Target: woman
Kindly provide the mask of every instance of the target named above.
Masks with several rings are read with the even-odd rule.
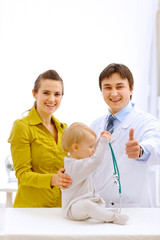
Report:
[[[30,110],[28,116],[14,122],[9,140],[11,144],[11,150],[14,167],[18,181],[18,189],[13,207],[61,207],[61,193],[60,188],[64,189],[71,184],[71,180],[69,176],[65,175],[63,166],[66,153],[61,150],[61,138],[63,131],[67,125],[58,121],[52,114],[59,108],[64,92],[63,81],[56,71],[52,70],[49,70],[41,74],[40,74],[35,82],[32,92],[35,99],[34,107]]]

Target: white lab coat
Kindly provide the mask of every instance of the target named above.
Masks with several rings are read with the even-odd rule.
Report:
[[[111,142],[119,168],[122,191],[121,198],[121,207],[156,207],[156,165],[160,163],[160,122],[150,114],[140,111],[135,105],[133,110],[129,113],[125,120],[116,128],[111,137]],[[104,199],[106,203],[106,207],[111,207],[111,201],[114,202],[114,206],[119,206],[119,197],[118,186],[115,187],[113,179],[113,165],[111,153],[109,148],[106,148],[105,156],[105,161],[100,165],[93,175],[96,193],[97,193]],[[134,128],[134,136],[139,142],[142,147],[150,152],[150,155],[147,161],[141,161],[128,158],[125,151],[125,145],[129,139],[129,132],[131,128]],[[98,138],[105,127],[106,115],[92,122],[91,128],[96,132]]]

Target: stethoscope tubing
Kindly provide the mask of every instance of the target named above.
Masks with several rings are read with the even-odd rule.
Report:
[[[110,142],[109,141],[109,146],[111,151],[113,163],[114,171],[114,176],[116,179],[118,183],[119,189],[119,194],[121,194],[121,188],[120,175],[119,171],[118,166],[114,152]]]

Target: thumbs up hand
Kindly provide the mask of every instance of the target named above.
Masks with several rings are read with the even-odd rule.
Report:
[[[129,134],[129,140],[126,144],[126,150],[125,148],[126,152],[127,156],[128,154],[128,158],[136,159],[139,158],[140,152],[140,147],[138,142],[134,137],[134,130],[135,129],[131,128]]]

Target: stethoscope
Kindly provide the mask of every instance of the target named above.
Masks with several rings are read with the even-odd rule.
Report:
[[[120,212],[121,210],[121,188],[120,175],[117,162],[116,159],[111,143],[109,141],[109,146],[111,151],[113,164],[114,171],[113,173],[114,183],[117,184],[118,188],[119,188],[120,204]],[[113,128],[112,128],[108,131],[110,132]],[[115,205],[113,204],[115,203],[111,202],[112,205]]]

